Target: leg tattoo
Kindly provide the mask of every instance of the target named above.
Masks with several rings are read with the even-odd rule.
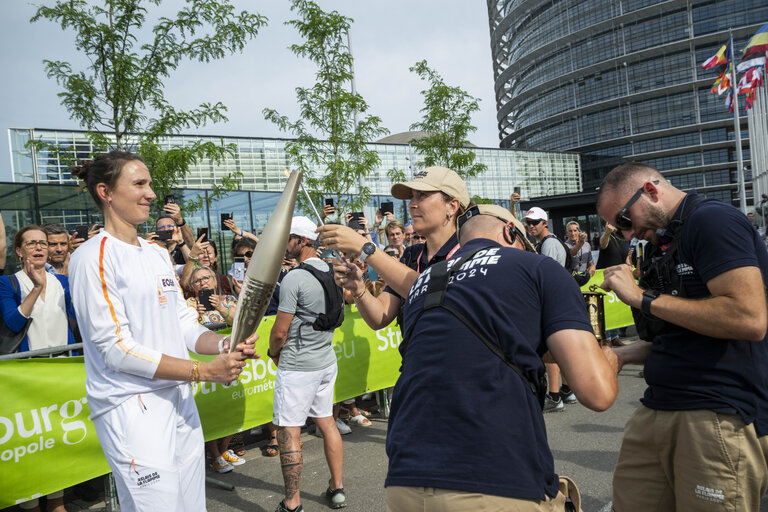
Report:
[[[302,454],[291,434],[283,428],[278,428],[277,436],[280,452],[281,468],[284,480],[286,500],[290,500],[299,493],[300,487],[300,478],[303,467],[303,459]]]

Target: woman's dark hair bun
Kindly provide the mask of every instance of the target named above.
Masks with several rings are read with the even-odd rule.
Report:
[[[102,210],[104,205],[96,190],[97,186],[101,183],[106,184],[111,190],[115,187],[119,176],[125,163],[132,161],[144,162],[138,155],[128,152],[114,150],[107,153],[98,154],[93,160],[84,161],[78,166],[71,168],[71,175],[78,178],[84,182],[84,186],[89,192],[98,207]]]
[[[90,167],[93,162],[92,160],[83,160],[80,165],[71,168],[71,175],[83,181],[86,181]]]

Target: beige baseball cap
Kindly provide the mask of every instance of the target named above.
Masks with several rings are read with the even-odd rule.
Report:
[[[406,200],[411,198],[411,190],[426,191],[441,191],[453,198],[459,199],[462,209],[466,209],[470,203],[470,197],[464,182],[458,174],[450,169],[436,166],[437,167],[428,167],[415,174],[413,180],[408,182],[394,184],[391,189],[392,196],[398,199]]]

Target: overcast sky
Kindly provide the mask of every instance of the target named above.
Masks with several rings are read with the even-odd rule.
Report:
[[[351,35],[358,91],[369,104],[371,113],[380,117],[391,133],[407,131],[410,124],[418,120],[422,101],[420,93],[425,85],[407,68],[424,58],[452,85],[458,85],[481,100],[481,111],[472,118],[478,129],[469,139],[480,147],[498,147],[487,9],[484,2],[461,0],[391,0],[384,2],[361,0],[318,0],[322,8],[335,10],[354,19]],[[261,115],[264,107],[272,107],[295,120],[297,111],[294,90],[295,86],[310,86],[314,81],[314,68],[309,62],[293,55],[286,47],[299,41],[296,31],[283,23],[292,17],[288,0],[233,0],[239,9],[255,10],[269,18],[269,24],[241,53],[210,64],[184,63],[166,83],[166,97],[176,108],[190,108],[202,102],[223,102],[229,109],[229,122],[210,125],[192,133],[264,137],[287,137]],[[12,127],[79,129],[59,103],[57,84],[45,76],[42,59],[71,61],[75,69],[81,69],[84,61],[74,49],[73,35],[46,21],[28,23],[36,9],[33,4],[20,0],[0,0],[0,39],[4,80],[0,81],[0,129],[0,181],[11,181],[7,128]],[[182,0],[165,0],[163,8],[168,14],[182,4]]]

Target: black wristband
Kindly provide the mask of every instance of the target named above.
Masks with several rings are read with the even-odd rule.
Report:
[[[269,349],[268,347],[267,351],[267,355],[269,358],[273,358],[277,356],[277,354],[270,354]]]
[[[643,292],[641,307],[641,311],[648,314],[651,314],[650,307],[651,309],[651,302],[657,298],[660,292],[653,290],[647,290]]]
[[[185,225],[186,223],[187,222],[183,219],[181,224],[176,224],[177,227],[181,227]]]

